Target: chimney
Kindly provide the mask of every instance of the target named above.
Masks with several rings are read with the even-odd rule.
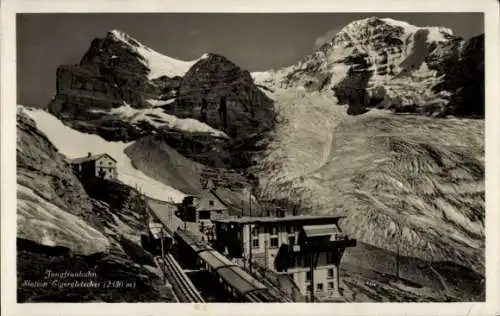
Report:
[[[91,151],[90,153],[89,151],[87,157],[91,157],[92,153],[91,155]]]

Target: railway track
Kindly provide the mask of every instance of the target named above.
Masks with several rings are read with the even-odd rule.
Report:
[[[293,302],[288,296],[286,293],[284,293],[270,281],[265,277],[259,279],[270,291],[274,296],[279,298],[279,302]]]
[[[204,300],[196,288],[193,284],[189,279],[180,266],[171,254],[167,254],[163,258],[160,256],[156,257],[157,264],[161,267],[166,277],[171,284],[173,288],[175,295],[181,303],[203,303]]]

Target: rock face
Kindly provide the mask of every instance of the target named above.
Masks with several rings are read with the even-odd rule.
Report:
[[[484,34],[466,40],[465,42],[459,39],[446,43],[440,43],[426,58],[426,62],[430,68],[436,70],[438,74],[444,76],[441,83],[433,87],[433,91],[449,91],[453,93],[450,99],[450,105],[449,112],[458,115],[471,115],[484,116],[484,96],[485,92],[484,87]]]
[[[274,118],[273,114],[272,101],[254,85],[253,79],[248,71],[243,70],[223,56],[214,54],[209,54],[204,58],[198,61],[184,76],[180,84],[179,95],[176,109],[172,114],[182,117],[190,117],[195,118],[225,132],[233,138],[243,138],[249,135],[268,130],[272,127]]]
[[[82,185],[66,165],[62,155],[58,154],[51,142],[36,127],[35,123],[21,112],[17,119],[17,182],[19,186],[18,191],[18,237],[30,239],[36,242],[50,246],[55,245],[71,246],[75,252],[85,254],[104,251],[108,248],[108,243],[104,236],[97,230],[99,223],[92,215],[92,206]],[[57,223],[50,219],[52,215],[58,218]],[[43,207],[44,212],[39,211],[38,207]]]
[[[159,54],[121,31],[110,31],[105,38],[94,40],[78,65],[63,65],[58,68],[56,94],[48,106],[49,111],[70,126],[84,132],[98,134],[108,140],[131,141],[152,133],[158,129],[173,130],[172,126],[159,117],[168,114],[181,118],[189,118],[203,122],[234,137],[244,137],[249,134],[261,132],[270,128],[273,123],[273,103],[254,84],[250,74],[220,55],[206,54],[194,61],[181,61]],[[136,119],[122,114],[131,111],[134,117],[143,116],[142,110],[151,117]],[[225,104],[220,103],[222,98],[226,98]]]
[[[416,112],[429,115],[442,116],[449,114],[458,115],[481,115],[484,110],[484,35],[466,41],[453,35],[452,30],[441,27],[418,27],[404,22],[386,18],[372,17],[350,23],[337,33],[332,40],[297,64],[265,76],[261,74],[255,77],[264,83],[272,76],[284,87],[303,87],[309,91],[333,91],[338,99],[338,104],[349,104],[349,114],[361,114],[366,112],[366,108],[375,107],[391,109],[398,112]]]

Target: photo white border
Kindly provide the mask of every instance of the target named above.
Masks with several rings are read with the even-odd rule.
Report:
[[[500,249],[499,230],[500,191],[499,170],[500,145],[499,62],[499,6],[496,0],[436,0],[432,1],[404,0],[354,0],[329,1],[311,0],[303,1],[293,0],[245,1],[223,0],[169,1],[86,0],[2,0],[1,5],[1,139],[1,233],[2,251],[1,272],[2,314],[7,315],[206,315],[276,315],[282,313],[288,315],[437,315],[500,315],[499,270],[499,257],[497,253]],[[200,304],[132,303],[70,303],[16,303],[16,148],[15,106],[17,102],[16,85],[16,13],[85,12],[131,13],[150,12],[358,12],[415,12],[431,12],[484,12],[486,78],[485,76],[486,98],[485,146],[486,154],[485,164],[486,170],[486,302],[482,303],[340,303],[320,303],[316,304],[300,303],[278,304],[226,304],[220,303]]]

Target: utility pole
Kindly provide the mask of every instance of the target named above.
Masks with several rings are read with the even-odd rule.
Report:
[[[183,205],[184,219],[184,229],[186,232],[187,228],[187,215],[188,207],[187,205]]]
[[[400,240],[399,237],[396,241],[397,245],[396,254],[396,269],[395,274],[398,281],[399,281],[399,269],[400,253],[399,255],[400,249]],[[393,236],[394,239],[396,239],[396,233],[394,232],[392,236]]]
[[[399,262],[400,258],[399,249],[400,245],[399,244],[399,239],[397,245],[396,262],[396,277],[398,282],[400,280],[399,273]]]
[[[269,257],[268,259],[269,253],[268,247],[269,248],[268,244],[268,240],[266,240],[264,241],[265,259],[265,267],[268,268],[269,262]]]
[[[160,233],[161,249],[162,258],[164,258],[164,239],[163,232],[163,228],[162,226]]]
[[[252,272],[252,254],[253,242],[252,235],[253,237],[252,230],[253,232],[252,225],[252,224],[250,224],[249,227],[249,266],[250,272]],[[249,203],[249,207],[250,219],[252,216],[252,206],[251,191],[250,193]]]
[[[163,241],[164,235],[163,237],[164,228],[162,227],[160,231],[160,235],[161,249],[161,256],[163,260],[165,258],[164,253],[164,239]],[[166,280],[166,275],[164,270],[162,268],[163,274],[162,272],[163,277],[163,281],[165,284]]]
[[[249,227],[249,269],[251,273],[252,271],[252,250],[253,246],[252,231],[252,224],[250,224]]]
[[[172,227],[173,213],[174,212],[168,212],[169,222],[169,226]]]
[[[252,217],[252,194],[250,190],[249,197],[249,209],[250,217]]]
[[[311,277],[310,288],[310,300],[313,304],[315,302],[314,287],[314,258],[312,250],[310,253],[310,273]]]

